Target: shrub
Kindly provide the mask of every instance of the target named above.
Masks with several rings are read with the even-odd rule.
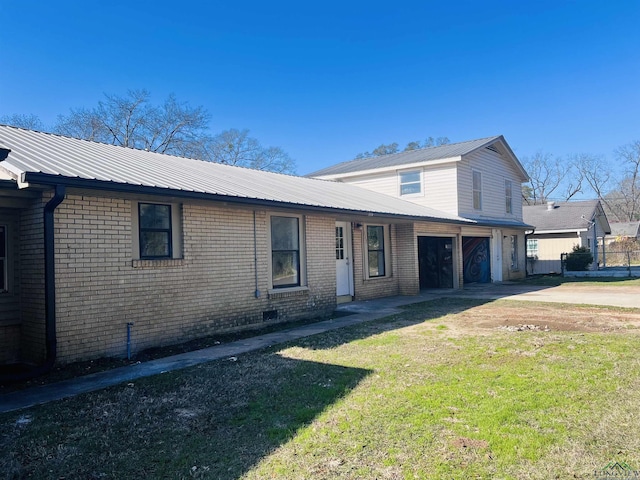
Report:
[[[585,247],[580,247],[576,245],[572,248],[572,252],[566,255],[565,266],[566,271],[586,271],[589,265],[593,263],[593,256],[591,252]]]

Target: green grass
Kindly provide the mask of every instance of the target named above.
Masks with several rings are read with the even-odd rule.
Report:
[[[616,459],[640,468],[640,353],[637,334],[485,330],[474,332],[460,329],[461,315],[482,318],[501,308],[502,301],[487,303],[460,299],[419,304],[387,319],[310,337],[281,347],[155,377],[0,417],[0,478],[235,478],[466,479],[593,478],[592,471]],[[561,310],[568,316],[580,314],[580,307],[564,305]],[[531,306],[521,304],[522,323],[526,323]]]

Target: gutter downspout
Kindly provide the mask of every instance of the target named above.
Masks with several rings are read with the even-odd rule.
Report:
[[[54,223],[54,211],[61,204],[65,197],[66,189],[64,185],[56,185],[54,195],[44,208],[44,222],[45,278],[46,348],[47,354],[44,366],[51,368],[57,357],[56,316],[55,279],[55,260],[54,256],[55,248]]]
[[[44,207],[43,218],[44,222],[45,290],[45,335],[46,357],[43,364],[26,372],[4,375],[0,376],[0,382],[15,382],[27,380],[44,374],[51,370],[57,357],[56,318],[55,279],[55,264],[54,211],[61,204],[65,197],[66,189],[64,185],[56,185],[53,196]]]

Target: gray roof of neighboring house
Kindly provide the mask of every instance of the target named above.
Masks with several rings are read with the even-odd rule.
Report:
[[[502,135],[462,142],[431,147],[415,150],[380,156],[350,160],[311,173],[305,176],[312,177],[324,177],[378,169],[388,167],[400,166],[463,156],[481,148],[489,146],[500,141],[505,147],[510,156],[514,159],[518,167],[526,178],[526,173],[506,142]]]
[[[465,223],[476,223],[457,216],[343,183],[278,174],[154,153],[0,125],[0,148],[11,150],[3,160],[5,152],[0,151],[0,164],[17,182],[47,185],[61,184],[89,188],[225,200],[230,202],[261,203],[316,209],[328,209],[363,214],[386,215]]]
[[[615,237],[640,237],[640,220],[635,222],[614,222],[610,224],[611,228],[611,235]]]
[[[553,202],[553,208],[549,208],[548,204],[536,205],[527,205],[523,206],[523,218],[524,222],[534,226],[537,232],[546,231],[586,230],[590,225],[589,221],[593,219],[599,213],[603,214],[599,200],[589,200],[587,201],[563,202]]]

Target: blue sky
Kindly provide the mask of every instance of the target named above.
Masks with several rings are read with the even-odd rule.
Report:
[[[541,150],[560,156],[586,151],[612,158],[615,147],[640,139],[640,1],[553,0],[377,2],[324,1],[320,2],[140,1],[64,1],[0,0],[2,71],[0,75],[0,115],[36,113],[47,125],[72,107],[93,107],[104,93],[123,94],[129,89],[148,89],[157,103],[173,92],[179,100],[209,109],[213,133],[230,128],[247,128],[264,144],[281,146],[297,161],[298,173],[304,174],[347,159],[381,144],[444,136],[455,142],[503,133],[516,154],[522,158]]]

